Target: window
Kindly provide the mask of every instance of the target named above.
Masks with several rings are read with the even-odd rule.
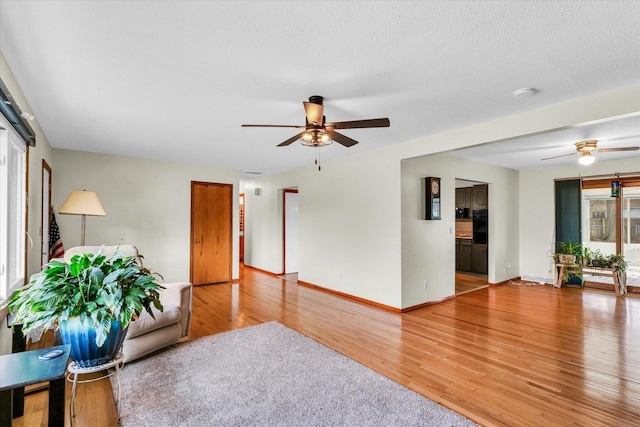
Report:
[[[615,243],[616,239],[616,207],[615,200],[610,198],[602,199],[588,200],[589,224],[589,240],[593,242],[611,242]],[[609,197],[607,194],[600,197]]]
[[[25,260],[24,251],[26,225],[25,221],[26,187],[26,144],[19,136],[0,119],[0,303],[8,298],[13,291],[24,283]]]
[[[633,196],[627,197],[625,193],[623,204],[623,238],[625,239],[625,243],[630,244],[640,244],[640,194]],[[637,187],[633,189],[637,190]],[[640,193],[640,191],[635,192]]]

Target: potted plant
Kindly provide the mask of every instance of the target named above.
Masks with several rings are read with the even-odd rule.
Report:
[[[40,326],[49,328],[57,324],[63,343],[71,345],[71,358],[80,367],[96,366],[113,359],[122,345],[129,323],[145,310],[153,317],[152,306],[163,311],[159,298],[159,290],[164,288],[157,283],[156,276],[147,269],[139,265],[135,256],[124,256],[117,252],[109,258],[102,255],[101,250],[94,254],[74,255],[69,262],[51,261],[45,269],[31,277],[28,284],[16,291],[8,305],[15,318],[14,323],[22,324],[24,334]]]
[[[562,263],[566,264],[579,262],[582,258],[582,245],[579,243],[574,243],[570,241],[568,243],[562,242],[558,242],[556,246],[556,251],[554,255],[554,261],[557,263]]]
[[[603,255],[601,251],[598,249],[594,250],[596,251],[591,251],[590,254],[590,266],[600,268],[606,268],[608,264],[608,262],[607,257]]]
[[[611,254],[607,256],[607,267],[624,273],[627,268],[627,263],[625,260],[623,255],[617,254]]]
[[[580,285],[582,284],[581,267],[583,256],[583,249],[581,243],[567,242],[557,242],[556,246],[556,250],[553,254],[553,259],[555,264],[563,264],[564,268],[562,270],[563,274],[561,280],[567,283]]]

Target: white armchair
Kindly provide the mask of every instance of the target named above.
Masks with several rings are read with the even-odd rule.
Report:
[[[166,289],[160,290],[160,299],[164,310],[160,312],[153,308],[155,319],[145,311],[135,321],[130,323],[129,328],[123,346],[124,362],[129,362],[170,345],[177,343],[180,339],[188,335],[191,321],[192,295],[192,284],[187,282],[179,282],[175,283],[159,283]],[[102,254],[109,257],[117,251],[126,256],[140,256],[137,248],[132,245],[112,245],[103,247]],[[77,246],[66,251],[64,257],[65,261],[69,262],[72,256],[83,253],[96,253],[102,246]],[[138,261],[142,266],[142,260],[138,257]]]

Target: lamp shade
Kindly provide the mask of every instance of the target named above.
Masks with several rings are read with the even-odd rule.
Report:
[[[59,214],[72,214],[98,216],[106,216],[106,213],[96,192],[83,190],[73,190],[67,198],[59,210]]]

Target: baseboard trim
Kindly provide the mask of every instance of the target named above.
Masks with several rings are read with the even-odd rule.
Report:
[[[401,309],[401,313],[405,313],[423,308],[434,305],[451,300],[456,298],[456,294],[445,297],[438,300],[431,301],[408,307]]]
[[[523,280],[522,277],[518,276],[517,277],[508,279],[494,284],[495,283],[489,283],[489,286],[493,287],[496,286],[500,286],[509,284],[512,281],[522,281],[533,282],[528,280]]]
[[[298,284],[328,293],[343,297],[352,300],[362,303],[389,311],[397,313],[401,313],[403,311],[401,309],[383,304],[345,293],[331,289],[327,288],[304,281],[298,280]]]
[[[284,273],[276,273],[255,267],[245,264],[244,263],[244,268],[248,268],[253,270],[258,271],[262,273],[267,274],[271,276],[276,277],[283,274]]]

